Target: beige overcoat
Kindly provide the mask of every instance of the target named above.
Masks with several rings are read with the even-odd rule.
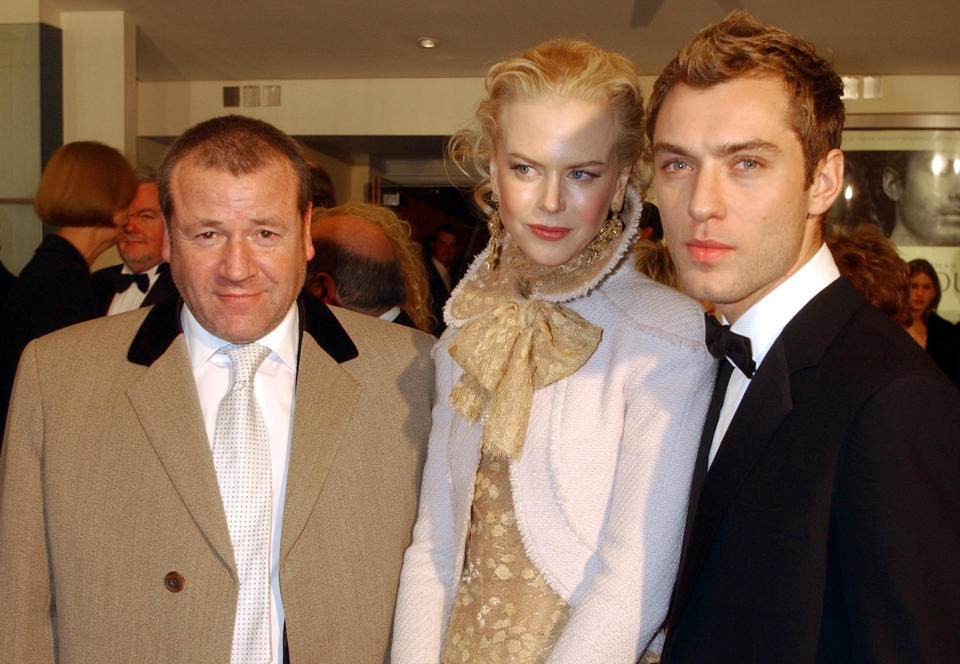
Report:
[[[110,662],[229,662],[237,589],[232,547],[175,302],[84,323],[31,342],[21,358],[0,466],[0,662],[58,662],[82,664]],[[385,661],[402,557],[414,519],[422,458],[429,430],[433,375],[428,335],[344,310],[333,312],[312,298],[300,299],[302,334],[279,564],[279,576],[291,662],[365,663]]]

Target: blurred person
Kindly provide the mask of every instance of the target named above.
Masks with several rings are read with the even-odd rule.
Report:
[[[4,421],[20,354],[30,340],[58,329],[103,315],[90,267],[102,253],[115,244],[126,216],[127,209],[136,192],[135,173],[123,155],[115,149],[97,142],[81,141],[62,145],[52,156],[43,171],[34,202],[34,210],[44,223],[58,228],[57,232],[44,237],[34,256],[21,271],[4,304],[0,319],[3,338],[0,344],[0,425]]]
[[[798,664],[856,662],[953,662],[960,647],[960,569],[955,562],[960,553],[960,444],[960,394],[896,323],[873,307],[840,273],[822,237],[822,220],[843,187],[843,81],[809,43],[738,10],[698,33],[663,70],[651,92],[647,130],[653,149],[654,182],[665,235],[686,293],[715,303],[725,325],[708,319],[707,345],[721,363],[695,469],[680,567],[666,624],[663,664],[718,662]]]
[[[428,332],[432,325],[426,271],[417,245],[410,239],[411,231],[409,224],[398,217],[388,208],[372,204],[350,203],[338,207],[313,211],[312,235],[316,254],[308,266],[308,285],[316,295],[328,303],[349,308]]]
[[[942,294],[939,277],[934,267],[926,259],[914,259],[909,262],[909,282],[903,293],[909,292],[909,317],[904,326],[917,343],[926,350],[934,361],[955,384],[960,388],[960,332],[950,323],[936,313]]]
[[[94,662],[382,662],[386,659],[403,550],[409,541],[431,405],[430,336],[344,309],[332,310],[302,289],[310,256],[310,175],[296,142],[269,124],[243,116],[224,116],[192,126],[169,147],[157,179],[169,242],[164,252],[182,300],[167,299],[150,308],[90,321],[33,341],[24,351],[0,462],[0,602],[13,609],[0,612],[0,661],[75,664]]]
[[[169,272],[169,265],[163,261],[164,224],[159,205],[159,196],[154,174],[147,172],[137,172],[137,192],[127,211],[116,247],[123,263],[98,270],[92,275],[99,296],[103,314],[111,315],[132,310],[142,306],[150,306],[167,297],[176,296],[176,290]]]
[[[909,287],[909,270],[907,264],[900,256],[880,228],[867,221],[853,227],[834,227],[827,231],[824,238],[841,275],[845,276],[869,302],[902,326],[910,323],[910,314],[908,293]]]
[[[426,265],[432,304],[432,311],[434,318],[433,332],[437,337],[442,333],[446,326],[444,318],[444,307],[457,281],[457,277],[453,272],[456,261],[459,237],[455,228],[450,224],[444,224],[437,229],[429,244],[431,253]]]
[[[308,160],[307,163],[311,173],[311,198],[314,209],[321,208],[331,208],[335,206],[335,192],[332,180],[328,173],[320,166]]]
[[[916,151],[891,153],[891,161],[883,171],[882,184],[886,196],[894,202],[894,225],[890,239],[898,246],[935,245],[960,246],[960,151]]]
[[[393,664],[474,662],[630,663],[655,660],[679,552],[689,481],[715,363],[700,343],[705,325],[695,302],[635,271],[630,251],[638,230],[646,179],[642,96],[635,67],[626,58],[581,41],[555,40],[494,65],[486,75],[487,95],[476,110],[479,129],[456,133],[448,148],[455,162],[477,174],[474,200],[487,215],[491,240],[455,288],[446,309],[448,327],[434,349],[437,400],[413,541],[404,558],[392,653]]]

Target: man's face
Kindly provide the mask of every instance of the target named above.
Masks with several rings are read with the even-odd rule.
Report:
[[[457,237],[451,233],[441,231],[437,233],[436,237],[431,244],[433,257],[445,265],[451,265],[454,261],[456,253],[457,243]]]
[[[885,172],[883,185],[888,196],[896,202],[895,241],[901,244],[936,245],[960,245],[960,152],[950,151],[935,152],[915,152],[910,154],[903,176],[890,169]]]
[[[310,210],[301,216],[297,204],[298,183],[292,166],[278,159],[269,162],[255,172],[238,176],[199,164],[189,155],[173,169],[170,188],[174,213],[168,222],[170,230],[169,260],[173,279],[189,309],[206,330],[227,341],[239,344],[252,342],[264,336],[280,323],[297,297],[304,281],[307,261],[314,255],[310,237]]]
[[[121,234],[117,244],[117,248],[124,262],[131,271],[138,273],[148,270],[161,262],[164,233],[163,219],[159,208],[158,191],[156,183],[141,183],[138,187],[137,193],[127,211]]]
[[[654,180],[666,239],[686,292],[694,298],[715,302],[719,311],[731,322],[800,268],[820,247],[819,219],[835,198],[842,182],[842,153],[834,149],[814,173],[814,184],[806,189],[802,146],[790,123],[790,97],[781,79],[770,77],[737,78],[701,90],[679,83],[669,92],[661,108],[654,131]]]

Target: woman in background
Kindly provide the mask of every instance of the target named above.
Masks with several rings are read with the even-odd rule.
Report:
[[[6,411],[20,353],[29,341],[52,331],[100,316],[101,310],[89,268],[101,254],[116,242],[137,188],[135,172],[119,151],[100,143],[83,141],[66,144],[55,152],[44,169],[34,202],[35,212],[44,223],[60,228],[57,232],[44,237],[34,256],[21,271],[4,304],[0,322],[3,337],[0,361],[0,426],[5,421]]]
[[[910,311],[912,319],[906,329],[959,388],[960,386],[960,332],[950,323],[937,315],[936,311],[941,298],[941,288],[937,272],[930,263],[922,258],[909,261],[910,283]]]
[[[413,542],[405,555],[396,614],[392,659],[395,664],[517,662],[632,664],[653,644],[647,661],[656,661],[656,636],[665,617],[678,562],[691,475],[716,365],[705,349],[703,312],[692,300],[639,274],[629,256],[642,209],[640,195],[645,188],[642,100],[635,68],[628,60],[582,41],[551,41],[489,69],[486,79],[487,98],[477,107],[478,131],[462,131],[451,140],[450,153],[458,165],[471,164],[479,179],[474,198],[487,215],[492,239],[454,290],[444,312],[448,328],[434,350],[437,401]]]

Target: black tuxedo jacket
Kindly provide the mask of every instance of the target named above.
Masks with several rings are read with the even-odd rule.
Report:
[[[119,264],[101,269],[92,274],[101,311],[100,315],[106,315],[116,292],[113,288],[113,277],[121,271],[123,266]],[[146,294],[141,307],[153,305],[169,297],[177,295],[177,291],[170,275],[168,264],[161,264],[157,279]]]
[[[867,303],[845,278],[825,288],[787,325],[752,379],[707,475],[687,539],[668,618],[663,663],[736,663],[955,662],[960,650],[960,394],[905,331]]]

